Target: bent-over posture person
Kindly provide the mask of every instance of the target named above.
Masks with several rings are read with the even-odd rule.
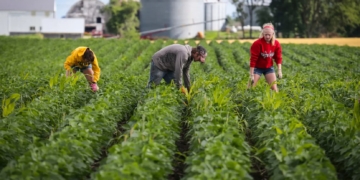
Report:
[[[190,91],[190,76],[189,72],[190,70],[190,66],[193,61],[198,62],[205,63],[205,59],[207,55],[207,52],[205,48],[199,45],[192,47],[189,45],[172,44],[163,48],[155,53],[152,57],[150,72],[150,76],[147,87],[149,88],[153,85],[158,85],[163,78],[168,85],[173,80],[177,87],[180,88],[183,93],[186,91],[182,84],[181,78],[183,77],[184,84],[188,91]]]
[[[66,76],[70,76],[78,71],[81,71],[85,76],[88,82],[91,89],[95,92],[99,90],[97,83],[100,77],[100,71],[101,71],[95,54],[94,53],[90,48],[81,46],[74,49],[71,53],[66,59],[64,66],[66,70]]]

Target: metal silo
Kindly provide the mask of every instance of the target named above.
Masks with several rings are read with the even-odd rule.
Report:
[[[149,35],[149,37],[156,37],[154,38],[165,37],[175,39],[183,39],[194,38],[198,32],[204,32],[204,0],[141,0],[142,7],[140,11],[140,32],[144,32],[143,36]]]
[[[214,31],[218,31],[225,27],[226,9],[226,1],[222,0],[205,0],[205,19],[206,23],[205,26],[205,30]]]

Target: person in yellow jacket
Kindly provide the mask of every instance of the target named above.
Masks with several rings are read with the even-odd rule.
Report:
[[[93,92],[94,91],[95,92],[99,90],[97,83],[100,77],[100,71],[101,71],[95,54],[90,48],[81,46],[73,50],[69,56],[66,59],[64,66],[66,70],[66,77],[70,76],[78,71],[81,71],[85,76]]]

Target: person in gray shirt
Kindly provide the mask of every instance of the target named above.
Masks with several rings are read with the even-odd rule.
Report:
[[[163,48],[155,53],[152,57],[150,72],[150,77],[147,86],[149,88],[160,83],[163,78],[168,85],[173,80],[177,87],[184,92],[181,77],[183,77],[185,87],[190,91],[190,76],[189,72],[190,70],[190,66],[193,61],[198,61],[205,64],[205,59],[207,55],[207,52],[205,48],[199,45],[192,47],[188,45],[173,44]]]

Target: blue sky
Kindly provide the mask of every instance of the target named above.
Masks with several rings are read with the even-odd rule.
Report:
[[[71,7],[73,5],[80,0],[56,0],[56,11],[55,18],[61,18],[66,15],[66,14]],[[227,13],[227,15],[232,16],[236,9],[235,10],[235,6],[230,3],[227,3],[226,9]],[[99,0],[101,1],[105,4],[109,3],[109,0]]]

